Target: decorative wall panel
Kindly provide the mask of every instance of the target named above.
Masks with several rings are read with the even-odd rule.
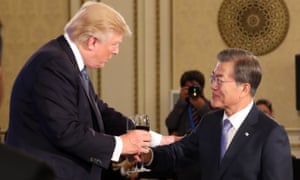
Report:
[[[226,44],[230,47],[237,47],[245,49],[251,51],[257,55],[263,55],[272,51],[279,46],[286,36],[288,31],[289,23],[289,15],[288,10],[283,0],[234,0],[236,1],[228,0],[224,0],[219,10],[218,19],[218,26],[222,37]]]

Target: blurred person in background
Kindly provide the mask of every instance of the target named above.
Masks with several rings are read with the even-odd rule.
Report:
[[[261,110],[267,114],[271,116],[273,116],[273,111],[272,104],[269,100],[265,99],[258,99],[256,102],[256,106]]]

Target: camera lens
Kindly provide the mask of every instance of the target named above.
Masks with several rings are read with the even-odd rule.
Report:
[[[194,98],[200,96],[200,87],[198,86],[191,86],[190,88],[189,86],[188,93],[189,97]]]

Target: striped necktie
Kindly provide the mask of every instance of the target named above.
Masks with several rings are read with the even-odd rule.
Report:
[[[195,127],[196,126],[197,126],[200,120],[198,113],[198,112],[197,108],[194,108],[193,106],[192,111],[192,115]]]

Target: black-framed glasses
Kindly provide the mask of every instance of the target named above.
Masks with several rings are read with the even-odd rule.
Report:
[[[229,81],[221,80],[218,76],[212,75],[211,74],[209,80],[211,84],[215,82],[216,82],[218,86],[222,85],[223,83],[232,82],[236,82],[233,80],[227,80]]]

